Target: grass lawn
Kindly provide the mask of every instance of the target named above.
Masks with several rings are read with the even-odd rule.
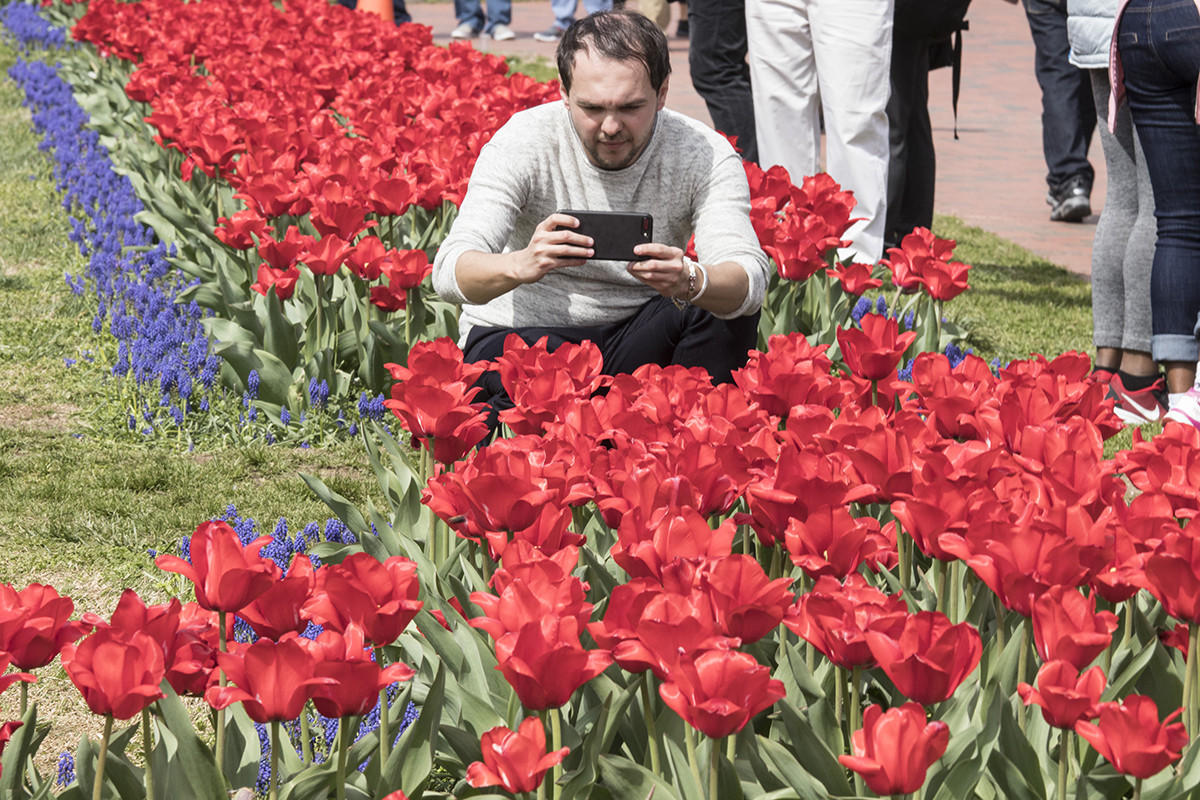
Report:
[[[90,330],[93,311],[88,299],[71,294],[62,275],[82,271],[82,259],[67,239],[70,230],[45,159],[39,152],[16,86],[6,78],[0,80],[0,493],[0,580],[22,586],[33,581],[49,583],[76,599],[77,610],[109,615],[123,586],[133,587],[146,597],[161,601],[176,584],[153,568],[148,550],[175,549],[179,538],[232,504],[268,532],[284,517],[292,530],[331,516],[297,476],[300,470],[318,475],[335,490],[361,506],[378,489],[360,444],[352,442],[312,450],[202,442],[191,453],[171,442],[131,442],[111,401],[102,370],[83,361],[69,368],[63,359],[81,359],[83,351],[105,347]],[[959,240],[958,258],[974,265],[971,291],[949,304],[948,312],[971,329],[970,345],[984,358],[1006,361],[1040,351],[1050,357],[1071,349],[1091,349],[1090,285],[1013,244],[950,217],[937,218],[938,234]],[[73,749],[81,733],[100,734],[97,724],[57,665],[43,674],[32,693],[55,726],[38,763],[45,774],[61,750]],[[553,66],[544,60],[515,64],[541,80],[553,76]],[[0,71],[6,71],[17,57],[11,45],[0,43]],[[14,716],[14,691],[2,713]]]

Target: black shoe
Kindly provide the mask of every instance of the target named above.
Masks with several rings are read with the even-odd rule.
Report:
[[[1082,176],[1077,175],[1049,191],[1046,198],[1048,203],[1052,208],[1050,218],[1053,221],[1079,222],[1091,214],[1090,195],[1091,187]]]
[[[690,39],[689,21],[685,19],[678,21],[675,37],[681,39]]]

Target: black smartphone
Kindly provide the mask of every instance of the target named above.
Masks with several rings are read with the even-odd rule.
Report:
[[[568,229],[593,239],[594,254],[590,260],[635,261],[649,260],[649,256],[643,256],[633,253],[636,245],[653,242],[653,217],[649,214],[643,213],[561,210],[556,213],[572,216],[580,222],[579,228]]]

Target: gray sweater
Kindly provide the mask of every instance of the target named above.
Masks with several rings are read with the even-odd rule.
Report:
[[[474,325],[501,327],[568,327],[604,325],[625,320],[658,293],[628,273],[625,262],[593,261],[585,265],[552,271],[537,283],[522,286],[483,305],[470,305],[457,284],[455,269],[459,257],[466,251],[497,253],[524,249],[538,224],[559,209],[651,213],[654,241],[684,248],[694,231],[699,262],[708,265],[731,261],[743,266],[749,278],[749,291],[741,307],[724,319],[752,313],[761,306],[768,278],[768,264],[749,219],[749,190],[740,158],[724,138],[693,119],[665,109],[659,113],[650,143],[637,161],[622,170],[603,170],[590,163],[561,100],[516,113],[481,150],[457,219],[435,258],[432,278],[435,291],[446,301],[464,305],[460,321],[461,345]]]

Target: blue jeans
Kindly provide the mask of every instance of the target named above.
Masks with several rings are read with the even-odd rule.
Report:
[[[482,0],[455,0],[455,15],[458,23],[470,23],[473,29],[477,31],[482,31],[490,35],[495,27],[500,24],[509,25],[512,19],[512,0],[486,0],[486,20]]]
[[[1125,10],[1117,35],[1126,91],[1135,128],[1141,140],[1154,193],[1158,236],[1151,277],[1152,355],[1158,361],[1196,361],[1200,353],[1200,201],[1200,129],[1195,120],[1197,81],[1200,70],[1200,15],[1193,0],[1132,0]]]
[[[579,0],[551,0],[551,11],[555,18],[555,23],[558,28],[565,30],[575,19],[575,15]],[[585,11],[590,14],[600,11],[607,11],[612,9],[612,0],[584,0]]]
[[[1067,12],[1065,0],[1023,0],[1035,47],[1035,71],[1042,94],[1043,152],[1048,169],[1047,182],[1052,191],[1073,177],[1080,176],[1090,190],[1094,179],[1094,170],[1086,157],[1096,122],[1096,116],[1089,75],[1069,63],[1070,47],[1067,36]]]

